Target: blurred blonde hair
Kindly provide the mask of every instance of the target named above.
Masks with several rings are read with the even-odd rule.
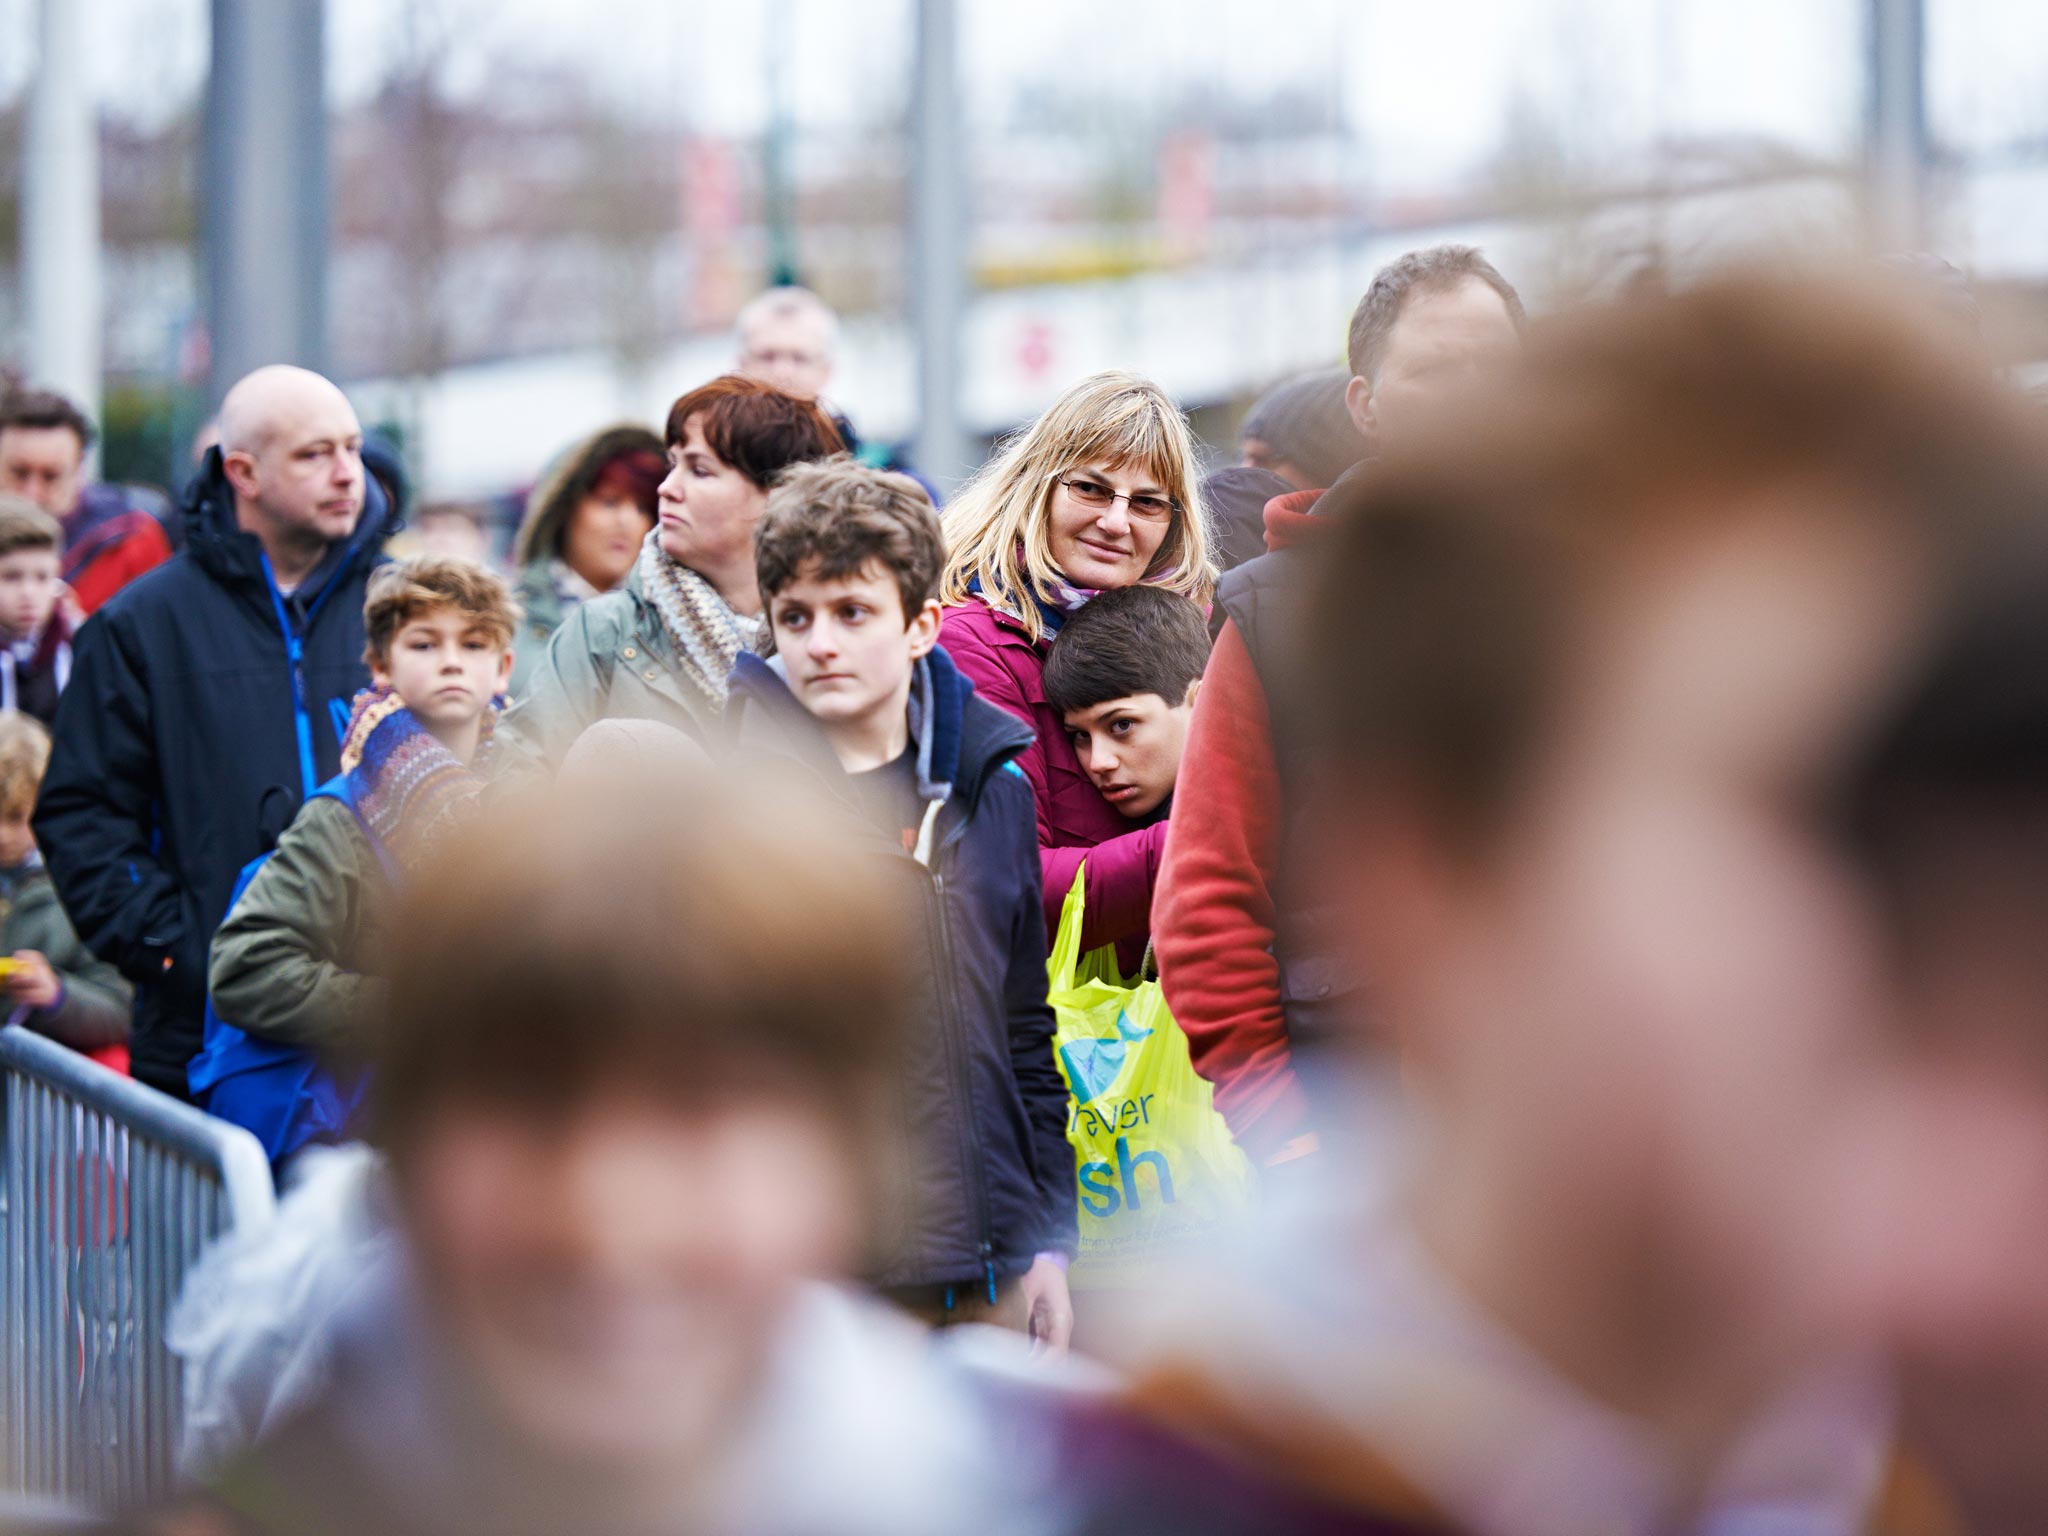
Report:
[[[51,738],[45,727],[33,717],[12,710],[0,712],[0,816],[26,815],[34,806],[51,752]]]
[[[1031,426],[1011,437],[950,503],[941,518],[949,553],[937,596],[948,607],[965,603],[975,582],[990,604],[1018,618],[1035,641],[1044,629],[1034,597],[1048,597],[1059,574],[1050,556],[1050,507],[1058,477],[1089,464],[1142,466],[1156,478],[1178,508],[1144,581],[1208,604],[1215,582],[1194,441],[1181,411],[1158,386],[1129,372],[1107,371],[1087,377],[1068,389]]]

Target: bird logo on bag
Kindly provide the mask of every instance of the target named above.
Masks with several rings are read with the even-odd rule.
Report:
[[[1058,1048],[1077,1104],[1084,1106],[1110,1093],[1126,1061],[1130,1043],[1149,1037],[1153,1032],[1150,1027],[1140,1029],[1132,1024],[1127,1013],[1120,1009],[1116,1021],[1116,1038],[1076,1039],[1063,1044]]]

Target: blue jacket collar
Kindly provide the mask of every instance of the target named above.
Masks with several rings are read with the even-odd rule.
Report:
[[[242,581],[267,588],[270,584],[264,569],[262,546],[255,536],[240,527],[235,516],[233,491],[225,476],[219,447],[209,449],[201,468],[185,492],[184,507],[187,544],[193,559],[224,585]],[[375,561],[384,543],[403,527],[403,520],[375,474],[366,474],[364,509],[338,560],[326,561],[313,580],[321,587]]]
[[[942,647],[936,647],[917,664],[911,687],[909,718],[919,796],[928,803],[973,798],[988,775],[1031,743],[1030,730],[1005,712],[975,700],[973,682],[958,670]],[[727,722],[738,723],[756,709],[778,724],[782,747],[833,780],[844,775],[821,727],[790,691],[782,662],[741,653],[731,675]]]

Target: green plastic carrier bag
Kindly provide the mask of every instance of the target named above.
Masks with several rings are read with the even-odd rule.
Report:
[[[1256,1173],[1213,1106],[1211,1086],[1192,1066],[1187,1039],[1173,1018],[1157,980],[1126,981],[1119,973],[1114,946],[1081,954],[1085,868],[1067,895],[1048,966],[1049,996],[1056,1018],[1055,1054],[1071,1095],[1066,1135],[1076,1154],[1080,1244],[1070,1274],[1077,1286],[1138,1284],[1156,1249],[1246,1212],[1254,1194]]]

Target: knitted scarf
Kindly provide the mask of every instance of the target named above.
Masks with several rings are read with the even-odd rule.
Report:
[[[704,578],[673,560],[658,545],[658,529],[648,534],[637,561],[643,588],[682,661],[681,672],[714,709],[723,709],[731,668],[741,651],[757,651],[763,637],[763,621],[739,616]]]
[[[396,693],[386,687],[361,690],[356,696],[341,756],[342,769],[350,776],[357,814],[399,870],[410,873],[429,857],[442,838],[475,807],[494,746],[495,722],[506,700],[496,699],[485,717],[477,755],[467,766],[420,724]]]

